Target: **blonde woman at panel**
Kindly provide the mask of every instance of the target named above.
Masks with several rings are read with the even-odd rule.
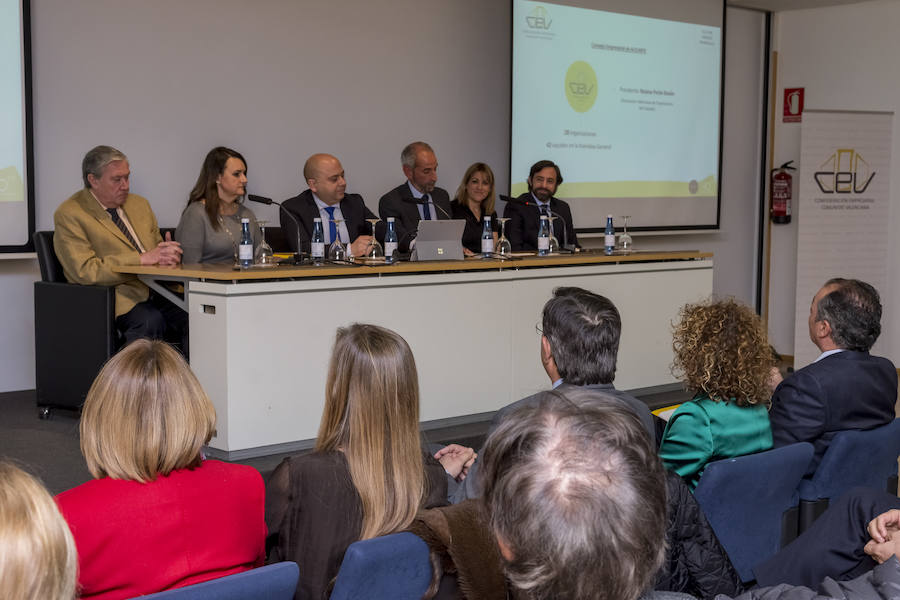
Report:
[[[495,181],[493,172],[487,164],[479,162],[468,167],[458,188],[454,199],[451,203],[451,211],[453,219],[463,219],[466,223],[462,238],[462,243],[465,255],[470,256],[481,252],[481,239],[483,231],[483,217],[491,217],[491,226],[493,242],[495,247],[498,238],[499,224],[495,210]]]
[[[50,494],[35,478],[9,463],[0,461],[0,598],[7,600],[72,600],[75,596],[77,557],[74,541],[67,525]]]
[[[327,594],[338,571],[347,546],[356,541],[393,533],[409,527],[417,510],[446,504],[447,484],[444,471],[456,477],[470,457],[442,456],[440,463],[423,450],[419,432],[419,391],[416,364],[407,342],[397,333],[374,325],[356,324],[338,330],[327,377],[324,408],[314,452],[285,459],[276,469],[267,485],[267,523],[273,546],[268,561],[290,560],[298,563],[302,574],[295,598],[320,600]]]
[[[81,450],[94,479],[59,495],[57,501],[73,533],[79,553],[79,581],[82,598],[125,599],[200,582],[262,566],[265,555],[264,485],[261,475],[251,467],[203,459],[202,448],[215,433],[216,410],[182,356],[162,341],[136,340],[109,360],[96,378],[86,398],[81,419]]]

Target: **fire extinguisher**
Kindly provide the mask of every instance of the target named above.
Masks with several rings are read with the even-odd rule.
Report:
[[[791,165],[793,161],[788,161],[777,168],[772,170],[770,174],[770,194],[771,198],[770,209],[770,216],[773,223],[778,224],[786,224],[791,222],[792,175],[788,171],[797,170]]]

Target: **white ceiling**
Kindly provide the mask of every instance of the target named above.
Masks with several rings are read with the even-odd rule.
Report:
[[[788,10],[793,10],[814,8],[859,3],[867,0],[727,0],[727,4],[732,6],[757,9],[767,11],[776,12]]]

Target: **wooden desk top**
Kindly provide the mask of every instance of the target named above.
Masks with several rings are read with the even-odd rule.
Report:
[[[496,270],[558,266],[576,266],[605,263],[616,264],[625,263],[693,260],[712,258],[712,252],[686,251],[669,251],[665,252],[637,252],[627,255],[607,256],[601,253],[581,253],[573,255],[564,254],[544,257],[530,256],[507,260],[475,258],[453,261],[402,262],[390,265],[326,264],[319,266],[308,265],[300,266],[283,266],[237,270],[226,264],[191,264],[168,267],[162,266],[124,266],[112,268],[117,272],[160,277],[170,279],[192,279],[222,281],[301,278],[312,277],[352,276],[372,274],[415,273],[433,273],[438,272]]]

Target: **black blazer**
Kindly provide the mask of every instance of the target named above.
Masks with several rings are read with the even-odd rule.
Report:
[[[513,251],[537,251],[537,239],[540,221],[540,211],[531,192],[527,192],[508,202],[504,210],[504,217],[511,219],[506,223],[506,236],[510,241]],[[554,224],[554,233],[561,247],[567,241],[570,246],[579,246],[576,234],[573,225],[571,213],[569,206],[565,201],[552,197],[550,201],[550,210],[561,219],[557,219]],[[521,203],[528,201],[528,205]]]
[[[420,217],[418,206],[409,188],[408,182],[404,183],[383,195],[379,202],[379,215],[385,222],[388,217],[395,217],[395,228],[398,238],[399,252],[409,252],[409,244],[415,237]],[[435,187],[431,195],[432,201],[435,206],[435,213],[438,219],[450,219],[451,211],[449,195],[445,189]]]
[[[307,189],[302,193],[283,202],[283,207],[293,215],[301,224],[299,239],[302,247],[300,251],[309,251],[309,245],[312,233],[314,219],[320,217],[320,212],[315,202],[311,190]],[[347,228],[351,243],[361,235],[371,235],[371,227],[365,219],[376,218],[374,214],[366,205],[362,197],[357,194],[346,194],[339,206]],[[296,252],[298,240],[297,227],[293,221],[280,211],[280,223],[290,247]],[[379,222],[376,226],[376,237],[382,242],[384,235],[384,224]],[[329,225],[322,223],[325,228]]]
[[[464,231],[462,237],[462,243],[463,247],[476,254],[481,252],[481,238],[483,230],[483,221],[479,221],[468,207],[464,206],[457,200],[451,201],[451,214],[454,219],[461,219],[466,221]],[[499,225],[496,212],[494,212],[490,215],[482,215],[491,217],[491,226],[493,232],[499,232]]]
[[[896,370],[890,360],[865,353],[845,350],[802,368],[783,381],[774,391],[769,415],[775,448],[802,441],[811,442],[816,452],[806,475],[813,474],[835,434],[844,430],[868,430],[891,422],[895,416],[894,407],[897,400],[898,383]]]

